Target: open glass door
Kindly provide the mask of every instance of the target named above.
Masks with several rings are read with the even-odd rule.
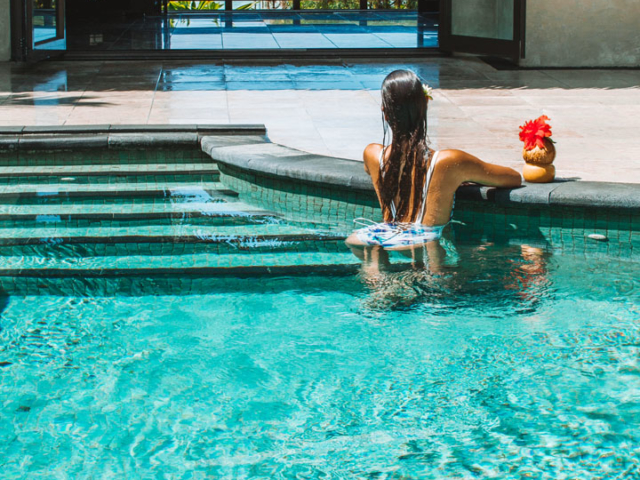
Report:
[[[63,40],[65,36],[64,17],[64,2],[60,0],[31,0],[32,12],[32,21],[33,45],[35,49],[59,40]]]
[[[12,0],[11,4],[12,18],[12,29],[13,59],[21,61],[29,61],[49,57],[52,53],[66,50],[65,4],[65,0]]]
[[[460,52],[510,57],[514,62],[524,57],[524,26],[525,0],[442,0],[441,7],[440,36],[440,49],[447,52]]]

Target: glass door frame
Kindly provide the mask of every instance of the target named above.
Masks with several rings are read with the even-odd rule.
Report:
[[[513,38],[509,40],[480,37],[457,35],[453,35],[452,12],[452,3],[456,0],[441,0],[440,13],[439,44],[442,51],[450,53],[457,52],[508,57],[515,62],[525,57],[525,42],[526,0],[514,0],[513,23]]]
[[[10,0],[11,18],[11,27],[12,59],[16,61],[29,61],[47,58],[60,51],[44,49],[42,50],[36,49],[36,47],[64,39],[66,34],[65,21],[65,0],[56,0],[55,17],[56,18],[55,37],[48,38],[34,43],[33,28],[33,0]]]
[[[33,48],[48,43],[59,40],[64,39],[65,35],[65,0],[56,0],[55,15],[56,21],[56,25],[55,27],[56,33],[55,37],[48,38],[37,42],[34,41],[33,36],[33,26],[32,22],[34,10],[33,5],[33,0],[26,0],[27,10],[27,19],[30,19],[31,27],[27,29],[29,45],[33,45]]]

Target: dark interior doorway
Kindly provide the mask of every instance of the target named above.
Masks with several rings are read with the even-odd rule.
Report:
[[[404,8],[388,8],[401,3],[385,0],[347,0],[343,2],[320,1],[316,2],[293,1],[285,2],[263,1],[206,1],[202,2],[166,1],[161,4],[148,0],[110,4],[102,0],[92,9],[80,0],[70,0],[80,7],[76,10],[70,5],[68,51],[70,56],[89,58],[92,51],[95,55],[122,56],[164,56],[181,51],[229,55],[273,51],[276,56],[305,51],[311,54],[335,55],[337,51],[366,52],[385,50],[401,51],[434,50],[438,47],[438,12],[419,11],[434,7],[435,2],[428,0],[402,0]]]
[[[17,60],[35,60],[61,54],[68,58],[155,58],[200,55],[224,58],[236,55],[272,55],[284,57],[289,54],[314,56],[403,55],[431,52],[465,52],[503,56],[515,61],[523,57],[525,0],[262,0],[258,1],[244,0],[11,0],[13,57]]]

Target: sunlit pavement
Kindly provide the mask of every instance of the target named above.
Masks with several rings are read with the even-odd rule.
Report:
[[[383,141],[379,88],[384,77],[396,68],[413,69],[427,83],[435,88],[434,99],[429,108],[429,135],[434,148],[461,148],[484,159],[520,169],[522,165],[518,126],[542,114],[550,117],[558,154],[556,165],[560,178],[640,183],[640,70],[555,70],[499,71],[475,57],[426,58],[400,61],[337,61],[320,64],[288,64],[274,60],[261,65],[173,62],[46,62],[30,65],[0,63],[0,125],[151,124],[210,123],[265,123],[272,141],[316,153],[359,159],[365,144]]]

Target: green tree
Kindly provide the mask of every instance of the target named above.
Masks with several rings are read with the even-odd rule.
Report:
[[[186,0],[175,0],[169,2],[168,7],[169,11],[207,11],[224,10],[225,2]],[[236,10],[242,10],[251,9],[256,2],[250,2],[237,8]]]

